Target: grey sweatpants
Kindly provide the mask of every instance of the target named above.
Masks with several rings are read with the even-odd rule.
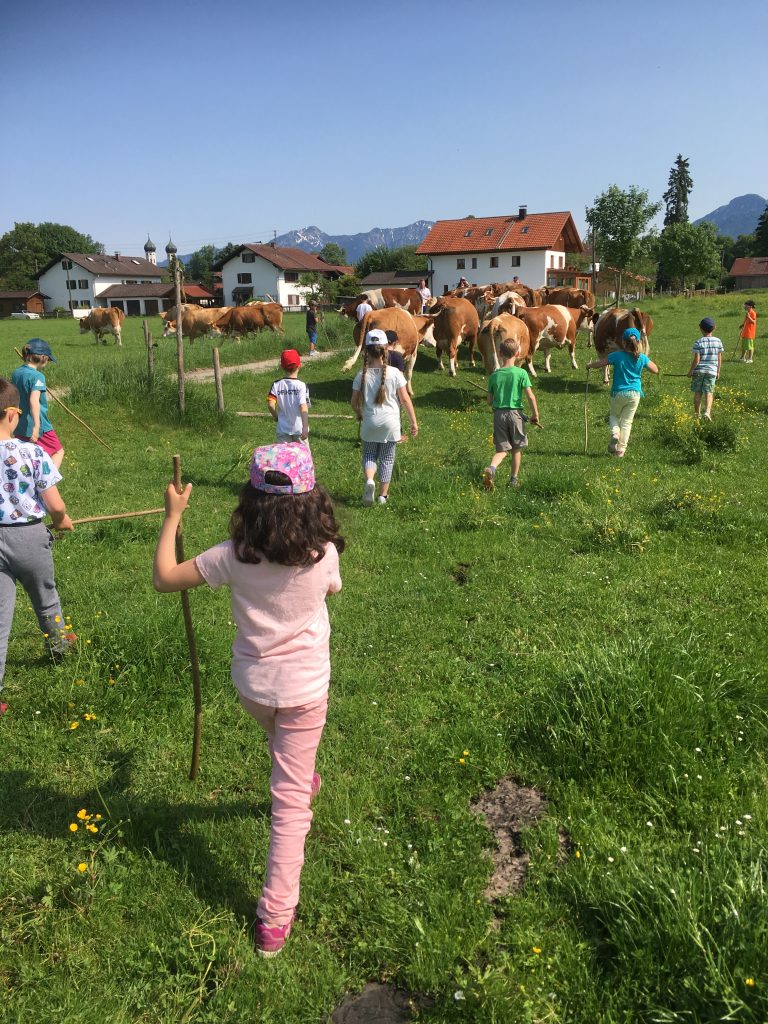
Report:
[[[0,690],[4,674],[8,642],[15,606],[17,581],[21,583],[30,599],[41,630],[47,637],[48,648],[55,653],[64,653],[69,647],[63,635],[64,624],[59,596],[55,585],[52,552],[53,536],[42,522],[34,525],[0,527]]]

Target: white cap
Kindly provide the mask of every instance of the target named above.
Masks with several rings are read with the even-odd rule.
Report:
[[[388,340],[385,332],[380,329],[374,329],[366,333],[365,340],[365,346],[368,347],[375,346],[386,347],[388,344]]]

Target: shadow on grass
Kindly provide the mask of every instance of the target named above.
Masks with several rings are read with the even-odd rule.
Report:
[[[208,838],[191,830],[189,825],[269,814],[271,803],[240,799],[229,802],[211,799],[210,804],[158,800],[138,801],[132,796],[131,763],[134,751],[112,751],[105,760],[112,768],[112,775],[100,786],[85,790],[76,796],[32,783],[30,772],[17,770],[0,772],[0,807],[2,811],[0,834],[29,833],[49,839],[61,839],[65,822],[72,821],[76,807],[105,808],[112,824],[123,823],[120,844],[140,857],[148,852],[155,858],[168,864],[203,902],[227,908],[249,926],[255,914],[256,897],[232,871],[222,865],[211,852]]]

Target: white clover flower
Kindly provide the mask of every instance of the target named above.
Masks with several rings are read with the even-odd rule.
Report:
[[[455,990],[453,997],[456,1002],[465,1000],[464,992],[461,990]]]
[[[343,823],[346,825],[351,825],[351,820],[347,818],[345,818]]]

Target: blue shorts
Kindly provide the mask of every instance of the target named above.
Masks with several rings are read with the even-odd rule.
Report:
[[[310,345],[312,346],[316,345],[317,339],[317,331],[307,331],[308,336]]]

